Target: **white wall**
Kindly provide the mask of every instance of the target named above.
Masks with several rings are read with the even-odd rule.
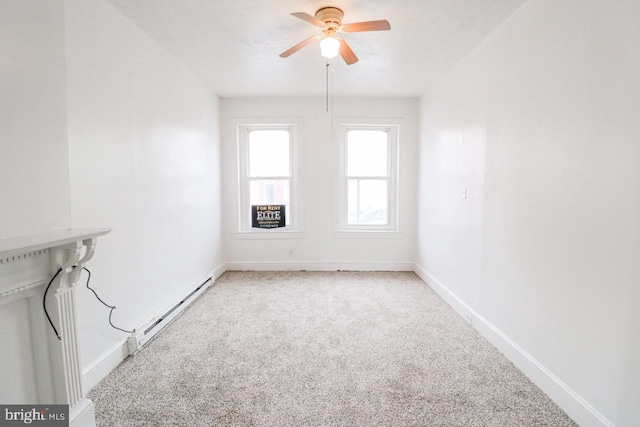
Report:
[[[620,426],[637,425],[640,415],[638,401],[640,378],[637,362],[640,358],[639,295],[640,183],[640,2],[589,0],[580,1],[530,0],[423,97],[421,119],[418,265],[438,289],[452,292],[464,304],[512,340],[581,398],[594,408],[591,416],[560,395],[553,396],[583,425],[613,424]],[[460,194],[466,186],[470,193],[465,201]]]
[[[333,117],[386,118],[401,119],[399,150],[399,233],[390,238],[370,237],[353,237],[346,233],[336,233],[338,213],[337,209],[337,141],[332,139],[332,115],[326,112],[325,98],[235,98],[222,100],[223,133],[225,226],[224,240],[227,268],[236,269],[412,269],[413,251],[415,239],[415,186],[417,166],[417,99],[379,99],[335,98]],[[237,131],[233,125],[235,118],[294,118],[302,120],[298,146],[298,166],[302,200],[302,238],[259,240],[242,238],[233,233],[238,230]],[[288,255],[293,249],[293,256]]]
[[[61,2],[44,2],[36,0],[4,1],[0,4],[0,181],[0,237],[34,233],[69,227],[70,223],[67,138],[66,117],[64,27],[64,9]]]
[[[220,159],[218,101],[192,73],[104,0],[67,0],[66,8],[68,111],[73,227],[106,226],[114,228],[111,233],[99,239],[96,254],[89,267],[92,271],[92,284],[104,300],[118,307],[113,314],[114,323],[126,329],[137,327],[167,307],[176,303],[206,279],[222,262],[220,228]],[[109,310],[100,304],[87,289],[79,290],[80,341],[82,361],[86,371],[102,359],[127,336],[110,328],[107,322]]]

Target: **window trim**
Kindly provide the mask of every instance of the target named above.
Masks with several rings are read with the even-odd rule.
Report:
[[[281,238],[285,235],[292,235],[302,230],[302,222],[300,217],[301,193],[299,189],[298,158],[298,146],[299,130],[301,126],[301,119],[253,119],[245,121],[236,121],[237,176],[238,180],[237,215],[237,228],[232,234],[237,237],[253,235],[257,237],[266,238],[270,236]],[[289,202],[290,208],[287,214],[290,223],[285,227],[267,230],[252,228],[250,224],[250,198],[249,200],[251,180],[268,178],[249,177],[249,132],[257,130],[284,130],[289,132],[289,177],[271,177],[267,179],[281,179],[285,178],[289,180]]]
[[[337,135],[338,167],[338,193],[337,232],[372,232],[385,234],[390,233],[395,233],[399,231],[399,197],[399,152],[401,119],[338,118],[334,130],[334,135]],[[388,178],[384,178],[388,183],[388,196],[387,200],[388,210],[388,224],[348,224],[348,181],[349,177],[347,173],[347,135],[349,130],[385,130],[388,134]]]

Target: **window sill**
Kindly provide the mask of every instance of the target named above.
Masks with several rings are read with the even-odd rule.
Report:
[[[377,239],[405,239],[405,233],[400,231],[390,230],[335,230],[333,234],[335,238],[354,238]]]
[[[282,239],[302,239],[305,237],[305,233],[302,231],[289,230],[285,231],[279,230],[281,231],[272,230],[274,231],[246,231],[232,232],[232,236],[234,239],[245,240]]]

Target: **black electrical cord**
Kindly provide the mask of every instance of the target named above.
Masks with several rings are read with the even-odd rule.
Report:
[[[46,305],[46,297],[49,289],[51,285],[55,279],[62,270],[63,269],[59,269],[52,278],[49,283],[45,291],[43,298],[43,306],[45,314],[59,341],[61,338],[48,313]]]
[[[89,286],[91,276],[91,272],[85,267],[82,268],[88,272],[88,278],[86,283],[86,287],[93,292],[97,299],[104,305],[110,309],[109,318],[109,323],[113,328],[121,331],[127,333],[135,333],[135,329],[132,331],[125,330],[114,325],[111,319],[113,311],[116,309],[116,306],[112,306],[103,301],[98,295],[94,289]],[[59,269],[52,278],[46,288],[43,298],[43,306],[45,314],[58,340],[61,340],[61,337],[53,323],[46,306],[46,297],[49,289],[52,284],[62,269]]]
[[[113,328],[121,331],[127,333],[135,333],[135,328],[133,331],[125,330],[116,326],[113,324],[111,319],[113,311],[114,310],[116,309],[116,306],[112,306],[103,301],[98,295],[94,289],[89,286],[91,276],[91,272],[85,267],[82,268],[88,273],[88,278],[86,283],[86,287],[93,292],[97,299],[104,305],[109,308],[110,308],[109,319],[109,323]]]

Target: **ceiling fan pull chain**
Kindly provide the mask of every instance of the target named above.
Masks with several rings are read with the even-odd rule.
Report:
[[[334,74],[335,70],[336,69],[332,68],[328,71],[330,71],[330,105],[331,112],[330,117],[330,118],[331,136],[333,140],[333,130],[334,108]]]
[[[327,59],[326,68],[326,112],[329,112],[329,65],[330,65],[328,60]]]

